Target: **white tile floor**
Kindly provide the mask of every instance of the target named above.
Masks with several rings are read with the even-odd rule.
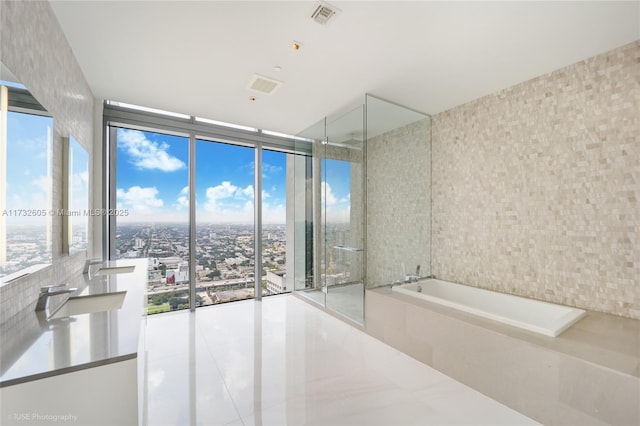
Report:
[[[355,322],[362,325],[364,322],[364,314],[363,310],[364,306],[364,293],[363,284],[358,283],[354,284],[334,286],[330,286],[326,294],[321,290],[308,290],[299,292],[299,294],[310,299],[315,303],[325,306],[335,312],[346,317]]]
[[[290,295],[267,297],[261,303],[251,300],[201,308],[194,313],[180,312],[154,315],[148,318],[146,334],[146,422],[150,425],[344,425],[403,425],[452,424],[521,425],[537,423],[388,346],[345,323]]]

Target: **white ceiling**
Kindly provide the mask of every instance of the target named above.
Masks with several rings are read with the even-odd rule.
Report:
[[[640,38],[640,2],[428,2],[332,1],[342,12],[330,23],[322,27],[310,18],[316,2],[298,1],[52,1],[53,8],[95,96],[103,98],[294,134],[349,105],[366,92],[431,115],[631,42]],[[245,88],[254,72],[285,82],[271,97],[253,93]],[[304,44],[298,52],[290,48],[294,39]],[[256,95],[255,103],[247,100]]]

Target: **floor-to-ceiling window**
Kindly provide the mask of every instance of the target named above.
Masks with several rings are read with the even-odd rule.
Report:
[[[282,134],[180,115],[168,116],[157,110],[120,108],[107,103],[105,109],[109,147],[106,152],[109,187],[108,206],[127,213],[124,217],[109,217],[104,227],[109,236],[106,250],[113,259],[144,257],[149,259],[148,310],[150,314],[240,300],[292,291],[295,279],[308,279],[312,273],[311,262],[310,202],[308,178],[311,174],[310,142]]]
[[[115,259],[149,258],[148,287],[148,313],[155,313],[189,308],[189,270],[188,159],[189,141],[187,137],[176,136],[158,132],[144,131],[121,127],[116,129],[116,199],[117,211],[124,213],[115,216]],[[196,304],[200,303],[202,299],[197,297]]]
[[[262,224],[262,264],[263,294],[270,295],[292,291],[292,281],[287,279],[287,255],[286,251],[287,247],[287,190],[286,186],[287,170],[287,158],[288,154],[264,149],[262,157]]]
[[[198,139],[196,145],[196,291],[206,305],[251,298],[255,296],[254,279],[255,258],[254,249],[254,148]]]

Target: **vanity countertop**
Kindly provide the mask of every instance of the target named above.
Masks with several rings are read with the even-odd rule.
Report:
[[[133,272],[89,277],[82,274],[68,281],[69,287],[79,288],[69,296],[80,296],[127,291],[121,308],[102,312],[75,315],[53,320],[47,320],[45,313],[35,313],[35,300],[25,324],[32,324],[28,339],[16,333],[24,334],[20,329],[4,333],[0,338],[1,342],[9,342],[13,339],[24,339],[21,345],[2,345],[0,360],[0,388],[78,370],[104,365],[137,357],[141,321],[146,311],[147,259],[130,259],[107,262],[109,267],[136,265]]]

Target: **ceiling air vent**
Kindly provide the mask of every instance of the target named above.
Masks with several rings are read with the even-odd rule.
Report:
[[[268,95],[273,94],[282,83],[280,81],[263,76],[255,73],[247,85],[247,89],[263,94],[267,94]]]
[[[316,6],[311,16],[312,19],[321,24],[325,24],[341,10],[323,1],[319,1]]]

